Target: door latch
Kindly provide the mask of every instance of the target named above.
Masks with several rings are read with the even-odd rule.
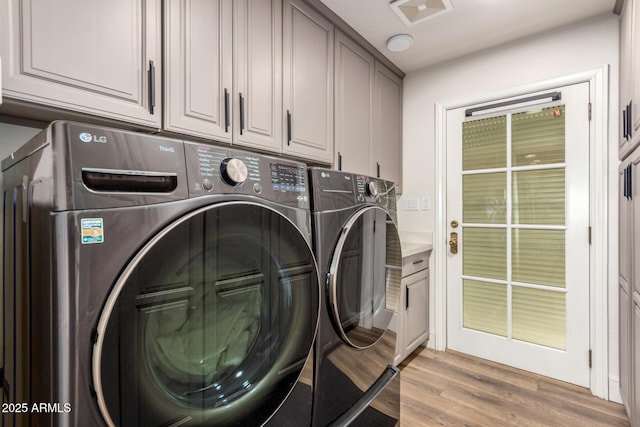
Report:
[[[456,232],[451,232],[450,234],[450,238],[449,242],[450,250],[452,254],[457,254],[458,252],[458,233]]]

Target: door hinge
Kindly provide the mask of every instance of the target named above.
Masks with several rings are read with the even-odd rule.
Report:
[[[592,104],[590,101],[588,104],[588,120],[591,121],[592,119]]]
[[[588,353],[588,360],[589,368],[592,368],[592,350],[590,349]]]
[[[588,228],[588,239],[590,246],[592,242],[592,228],[590,225]]]

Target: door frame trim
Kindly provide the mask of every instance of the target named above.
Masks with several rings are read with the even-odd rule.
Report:
[[[447,241],[447,186],[446,143],[447,111],[470,106],[575,84],[588,82],[593,117],[590,123],[590,223],[592,230],[590,252],[590,298],[590,347],[594,355],[590,376],[590,390],[596,396],[609,400],[608,295],[608,227],[609,139],[608,134],[609,113],[608,109],[609,97],[609,65],[599,67],[496,91],[440,101],[435,103],[435,165],[436,215],[434,241],[443,243],[434,245],[435,284],[434,289],[434,343],[437,350],[444,351],[447,346]]]

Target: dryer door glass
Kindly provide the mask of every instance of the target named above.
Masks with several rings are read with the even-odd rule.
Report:
[[[93,360],[94,384],[103,416],[112,425],[158,426],[163,425],[261,425],[277,410],[300,378],[312,348],[319,309],[319,289],[315,264],[309,245],[299,230],[283,215],[264,206],[250,203],[230,202],[207,207],[179,219],[152,238],[133,259],[114,286],[100,319]]]
[[[333,255],[329,276],[329,297],[331,305],[330,312],[342,338],[351,346],[362,349],[372,346],[380,339],[387,329],[393,313],[397,308],[397,297],[399,293],[402,267],[400,241],[395,224],[381,207],[368,207],[357,212],[349,220],[344,228]],[[390,307],[391,299],[395,302]]]

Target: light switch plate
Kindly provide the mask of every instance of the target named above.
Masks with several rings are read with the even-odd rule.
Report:
[[[419,210],[418,203],[418,198],[414,197],[403,197],[402,200],[402,210],[405,211],[417,211]]]
[[[421,209],[426,211],[430,210],[430,204],[431,206],[430,199],[430,198],[426,196],[423,196],[421,200]]]

